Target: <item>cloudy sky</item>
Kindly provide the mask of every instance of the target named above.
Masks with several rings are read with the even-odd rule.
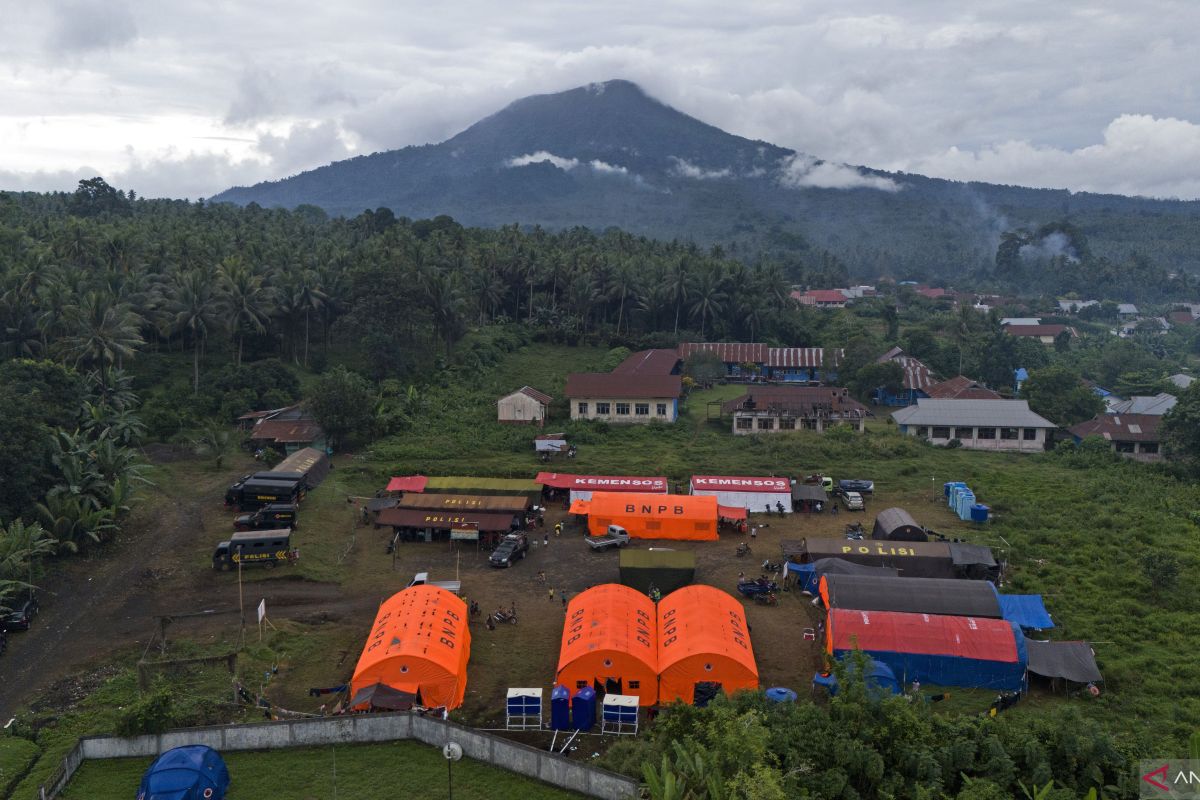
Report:
[[[370,0],[330,3],[325,0],[0,0],[0,189],[65,189],[94,174],[148,196],[202,197],[234,185],[284,176],[348,156],[441,140],[514,99],[612,78],[628,78],[668,104],[732,132],[837,161],[951,178],[1168,197],[1200,198],[1200,60],[1193,39],[1200,30],[1200,4],[1193,0],[1089,1],[845,0],[841,2],[616,0],[542,2],[454,0],[439,4]]]

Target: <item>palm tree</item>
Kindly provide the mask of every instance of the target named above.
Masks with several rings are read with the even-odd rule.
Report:
[[[722,281],[717,268],[713,268],[703,271],[690,291],[693,299],[690,309],[692,314],[699,314],[701,321],[701,335],[705,335],[707,331],[707,320],[723,312],[728,295],[722,288]]]
[[[328,297],[320,283],[320,277],[315,271],[306,269],[300,271],[296,277],[292,287],[294,307],[303,314],[305,327],[303,364],[307,369],[308,363],[309,340],[310,334],[310,317],[313,312],[320,312]]]
[[[89,290],[78,305],[68,308],[66,312],[67,334],[58,340],[58,348],[73,366],[121,366],[125,358],[132,358],[139,347],[145,343],[140,333],[142,318],[127,304],[113,302],[110,295]]]
[[[637,274],[632,264],[628,261],[622,261],[613,274],[610,295],[618,300],[619,305],[616,332],[620,334],[623,321],[626,302],[631,296],[636,303],[638,295],[638,285]]]
[[[172,307],[174,311],[173,328],[175,332],[185,332],[193,338],[193,391],[198,394],[200,349],[209,332],[219,327],[221,304],[214,290],[214,282],[199,269],[177,274],[172,293]]]
[[[232,450],[233,438],[230,431],[224,426],[209,421],[200,431],[193,443],[195,452],[198,456],[213,458],[215,470],[221,470],[224,457]]]
[[[236,354],[236,363],[239,367],[242,363],[244,337],[247,332],[260,334],[265,333],[273,306],[273,291],[265,285],[264,277],[254,273],[250,267],[238,261],[229,261],[219,269],[219,278],[222,295],[221,299],[237,341]]]
[[[666,287],[675,307],[674,334],[678,334],[680,315],[683,304],[688,300],[691,280],[686,257],[678,257],[668,269],[665,276]]]

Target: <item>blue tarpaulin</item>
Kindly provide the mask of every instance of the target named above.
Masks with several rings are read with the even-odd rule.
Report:
[[[1030,629],[1049,629],[1055,626],[1043,603],[1042,596],[1037,594],[1023,595],[1008,595],[1000,594],[999,598],[1003,619],[1017,623],[1020,627]]]
[[[815,595],[818,593],[820,577],[829,573],[897,577],[900,571],[889,567],[875,567],[858,564],[838,558],[826,558],[803,564],[797,564],[793,562],[786,562],[788,573],[795,578],[798,590]]]

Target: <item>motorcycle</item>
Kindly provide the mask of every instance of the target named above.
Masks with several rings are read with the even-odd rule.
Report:
[[[492,621],[497,624],[517,624],[517,616],[514,608],[506,610],[500,608],[491,615]]]
[[[741,542],[737,547],[736,552],[737,557],[742,557],[746,555],[751,553],[751,549],[749,544],[745,542]]]
[[[774,563],[767,559],[762,562],[761,567],[762,571],[766,573],[779,573],[783,565],[780,563]]]
[[[865,532],[861,523],[857,522],[846,526],[845,531],[845,538],[851,540],[863,540],[865,537]]]
[[[765,593],[752,595],[754,602],[759,605],[770,606],[777,606],[779,602],[776,594],[772,590]]]

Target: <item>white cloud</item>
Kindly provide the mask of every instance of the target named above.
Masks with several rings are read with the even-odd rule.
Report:
[[[913,170],[952,176],[961,179],[1120,194],[1142,194],[1159,197],[1193,198],[1200,196],[1200,125],[1175,118],[1162,119],[1147,115],[1121,115],[1104,129],[1101,142],[1073,149],[1066,149],[1020,141],[1009,141],[972,152],[952,147],[941,153],[917,160],[912,165]]]
[[[600,160],[591,160],[589,165],[594,171],[605,174],[629,175],[628,169],[622,166],[610,164]]]
[[[545,151],[538,151],[533,153],[511,158],[505,162],[508,167],[521,167],[536,163],[548,162],[561,170],[569,171],[578,167],[580,163],[578,159],[561,157]]]
[[[866,188],[892,192],[898,191],[903,187],[892,179],[882,176],[865,174],[855,167],[829,162],[820,162],[810,156],[796,155],[782,161],[778,181],[784,186],[790,188],[817,188],[840,189]]]
[[[703,168],[684,159],[672,156],[671,160],[675,163],[670,172],[681,177],[700,180],[704,180],[728,178],[732,175],[731,169],[727,168],[712,170]]]

